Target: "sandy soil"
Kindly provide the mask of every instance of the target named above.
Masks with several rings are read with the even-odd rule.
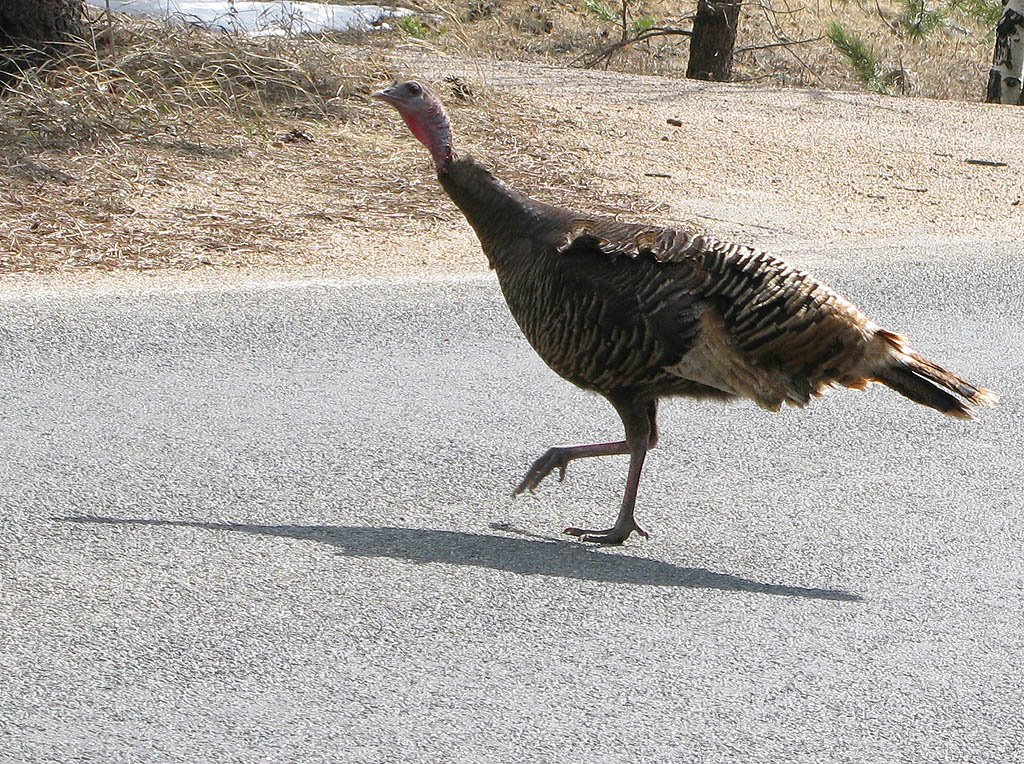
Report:
[[[809,90],[769,89],[520,64],[446,59],[414,48],[390,53],[394,71],[435,81],[454,74],[485,95],[478,103],[451,104],[457,146],[494,166],[496,173],[535,197],[587,211],[620,212],[622,217],[672,224],[697,223],[715,234],[782,252],[849,251],[874,243],[926,244],[930,241],[1012,241],[1018,238],[1024,212],[1020,112],[1009,107]],[[263,155],[244,150],[191,165],[176,178],[124,202],[135,220],[200,212],[203,220],[216,219],[220,228],[249,225],[256,214],[261,230],[289,231],[289,236],[263,249],[249,241],[246,258],[221,257],[222,246],[206,257],[201,236],[189,243],[199,248],[189,263],[214,263],[200,268],[197,278],[235,279],[262,273],[351,278],[483,271],[486,266],[470,230],[432,178],[429,158],[393,112],[368,100],[359,119],[317,126],[315,147],[280,145]],[[354,166],[349,154],[353,145],[369,146],[378,166]],[[69,273],[55,276],[10,276],[6,283],[65,281]],[[502,130],[503,114],[519,133]],[[573,176],[551,168],[573,166]],[[971,164],[968,159],[1005,165]]]
[[[547,151],[573,152],[593,178],[594,196],[557,200],[583,210],[594,210],[607,193],[635,200],[625,217],[673,224],[694,221],[713,233],[779,251],[838,250],[882,243],[924,244],[933,240],[1016,241],[1024,218],[1023,142],[1017,110],[997,106],[824,91],[772,89],[505,63],[453,61],[413,54],[395,57],[394,68],[411,76],[437,79],[452,74],[522,99],[549,116],[538,135],[519,137]],[[408,272],[408,264],[444,271],[486,267],[468,225],[453,215],[423,226],[418,236],[391,236],[386,229],[369,241],[340,232],[329,245],[344,259],[381,273]],[[460,109],[452,115],[457,142],[501,171],[502,155],[459,131]],[[396,116],[379,139],[398,148],[413,140]],[[425,150],[406,170],[411,181],[431,176]],[[542,189],[526,189],[539,198],[552,200]],[[1006,163],[1002,166],[968,163],[968,159]],[[440,208],[449,205],[437,190]]]
[[[521,65],[442,62],[426,58],[405,64],[409,73],[458,74],[545,104],[559,135],[550,137],[568,149],[581,151],[585,162],[609,190],[648,199],[654,220],[696,220],[719,234],[787,246],[812,243],[941,238],[1016,239],[1023,219],[1024,179],[1020,174],[1023,143],[1017,111],[997,106],[810,90],[773,89]],[[1006,162],[1005,166],[970,164],[968,160]],[[672,127],[667,119],[681,120],[682,127]],[[578,199],[575,206],[586,208],[589,200]],[[489,161],[500,164],[500,157],[484,156]]]

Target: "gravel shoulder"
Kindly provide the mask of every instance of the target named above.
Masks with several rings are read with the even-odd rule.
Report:
[[[698,225],[719,236],[750,243],[799,259],[863,258],[880,245],[928,251],[932,244],[1013,242],[1019,237],[1024,193],[1020,163],[1024,153],[1015,110],[981,104],[699,82],[517,63],[444,58],[415,49],[389,53],[395,72],[436,81],[456,75],[482,97],[451,105],[457,146],[483,160],[516,187],[543,200],[668,225]],[[128,279],[193,282],[324,277],[351,279],[483,272],[487,267],[470,229],[434,181],[428,157],[394,114],[368,101],[357,119],[318,125],[315,148],[281,146],[265,156],[243,151],[127,201],[137,219],[194,214],[219,226],[208,258],[200,252],[204,235],[182,241],[183,263],[204,263],[187,274],[172,262],[172,275],[129,275],[77,269],[50,275],[16,275],[0,278],[0,287],[24,288],[26,284],[116,283]],[[258,215],[261,227],[292,231],[287,240],[236,258],[224,254],[223,231],[248,225],[247,216]],[[357,144],[370,147],[391,192],[385,198],[364,189],[368,168],[355,166],[350,155]],[[487,121],[509,130],[482,130]],[[564,172],[566,165],[575,169],[571,183]]]
[[[592,210],[605,193],[641,200],[626,217],[676,224],[696,223],[716,235],[784,252],[830,251],[847,258],[884,244],[927,249],[930,244],[977,241],[1008,242],[1019,238],[1024,190],[1017,167],[1022,146],[1013,111],[980,104],[809,90],[773,89],[501,62],[458,61],[396,56],[394,66],[410,75],[437,79],[453,75],[509,94],[547,112],[548,120],[541,136],[520,136],[542,144],[544,150],[576,153],[593,178],[595,195],[569,201],[577,209]],[[483,257],[467,263],[460,253],[476,245],[471,232],[462,220],[425,228],[423,237],[386,239],[385,252],[400,262],[422,256],[425,269],[458,270],[484,267]],[[377,243],[342,237],[335,244],[354,259],[365,258],[378,273],[404,269],[392,262],[381,262],[366,250]],[[380,140],[400,144],[413,140],[397,118]],[[471,150],[501,173],[502,155],[474,145]],[[412,182],[431,175],[424,152],[409,174]],[[457,113],[453,116],[457,147],[463,135]],[[448,204],[438,191],[439,205]]]

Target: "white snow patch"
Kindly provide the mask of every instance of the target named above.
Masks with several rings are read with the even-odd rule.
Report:
[[[371,5],[354,5],[350,6],[286,0],[252,1],[241,0],[231,3],[226,0],[110,0],[109,5],[114,12],[165,19],[178,23],[199,25],[209,29],[257,36],[314,34],[326,32],[367,31],[390,28],[387,21],[416,13],[409,9]],[[106,8],[106,0],[87,0],[91,5]]]

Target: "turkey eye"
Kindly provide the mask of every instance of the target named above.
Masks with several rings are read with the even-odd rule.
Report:
[[[422,94],[422,89],[418,84],[414,83],[410,83],[408,86],[408,90],[412,96],[418,96]]]

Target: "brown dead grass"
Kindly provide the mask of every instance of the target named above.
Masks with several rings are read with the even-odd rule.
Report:
[[[522,0],[459,0],[461,4],[427,8],[447,18],[422,41],[400,32],[363,38],[321,39],[245,38],[118,18],[110,45],[104,21],[96,25],[97,38],[70,50],[61,65],[27,73],[0,103],[0,272],[111,269],[195,268],[200,266],[337,265],[338,237],[413,236],[447,227],[459,217],[433,181],[426,155],[391,112],[367,100],[369,89],[401,73],[393,68],[404,45],[495,58],[519,58],[567,65],[616,36],[615,27],[572,3],[532,5]],[[532,99],[503,92],[500,99],[482,85],[438,81],[459,127],[460,149],[480,156],[514,186],[546,200],[574,206],[585,197],[589,209],[648,219],[665,211],[638,194],[612,192],[599,162],[588,161],[586,139],[566,142],[566,134],[583,135],[604,129]],[[874,11],[852,4],[831,9],[807,8],[782,16],[751,5],[742,21],[740,46],[820,33],[823,22],[836,16],[864,34],[876,34],[880,56],[909,68],[911,93],[975,98],[983,82],[982,32],[969,41],[940,37],[913,54],[903,40],[896,50],[884,47],[895,37]],[[784,84],[856,87],[847,67],[827,44],[740,54],[739,76]],[[686,41],[680,38],[631,48],[611,61],[613,69],[680,76],[686,66]],[[633,7],[633,15],[649,14],[665,21],[688,9],[656,3]]]
[[[332,254],[321,245],[343,229],[353,235],[414,230],[426,221],[450,221],[458,217],[431,178],[424,149],[406,136],[383,148],[381,134],[406,131],[392,113],[366,98],[370,89],[395,76],[374,47],[352,47],[326,39],[240,38],[121,18],[115,33],[116,45],[71,51],[65,65],[30,74],[0,104],[0,242],[0,272],[63,270],[82,267],[139,269],[329,263]],[[489,156],[501,156],[499,171],[525,190],[568,202],[576,193],[593,191],[593,178],[582,171],[580,156],[570,151],[549,152],[541,147],[554,125],[536,105],[504,98],[499,105],[487,91],[442,81],[438,85],[466,131]],[[629,211],[641,202],[613,194],[604,199],[604,208]]]
[[[192,267],[213,262],[235,263],[280,252],[279,245],[303,235],[303,225],[266,214],[260,191],[273,171],[258,169],[280,145],[275,135],[322,121],[345,122],[350,116],[347,104],[388,74],[374,59],[356,60],[326,41],[242,38],[121,18],[114,30],[115,45],[89,42],[70,49],[60,64],[26,74],[0,102],[0,173],[5,189],[0,198],[0,272],[59,269],[86,265],[110,268]]]

